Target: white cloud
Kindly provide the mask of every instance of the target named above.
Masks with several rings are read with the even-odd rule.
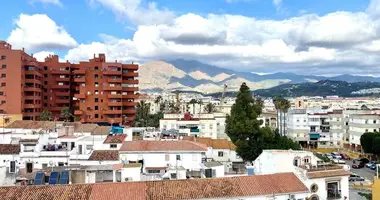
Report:
[[[95,53],[106,53],[108,60],[135,61],[142,62],[155,59],[170,59],[181,58],[196,59],[221,66],[240,70],[268,72],[275,71],[288,71],[319,74],[334,73],[341,73],[343,67],[346,73],[372,73],[379,70],[380,62],[380,22],[369,12],[335,12],[321,16],[314,14],[307,14],[282,20],[265,20],[237,15],[220,15],[210,14],[206,16],[202,16],[192,13],[185,14],[174,18],[168,23],[163,23],[156,25],[147,24],[138,26],[133,38],[129,39],[117,38],[107,35],[101,35],[103,41],[86,44],[81,44],[67,53],[66,59],[77,61],[86,60]],[[108,7],[119,8],[119,4],[113,4],[109,1]],[[140,0],[135,0],[134,5],[142,6]]]
[[[16,48],[20,48],[25,47],[29,51],[38,51],[52,49],[68,49],[77,46],[77,42],[70,36],[63,27],[59,26],[51,19],[47,15],[43,14],[37,14],[31,15],[21,14],[15,22],[16,28],[12,30],[7,40],[10,43]]]
[[[154,2],[148,2],[147,6],[143,6],[142,0],[90,0],[91,4],[97,3],[113,11],[119,18],[123,19],[127,19],[133,23],[137,25],[145,25],[164,24],[170,22],[175,16],[175,14],[167,9],[161,9],[157,8],[157,4]]]
[[[49,51],[42,51],[40,52],[35,53],[34,52],[33,57],[37,59],[38,61],[43,62],[46,60],[44,59],[52,55],[56,55],[55,52]],[[59,62],[65,62],[67,61],[61,58],[59,58]]]
[[[51,4],[54,5],[61,7],[63,7],[63,5],[60,0],[29,0],[29,3],[35,4],[33,3]]]
[[[282,0],[273,0],[273,4],[278,12],[279,11],[281,10]]]

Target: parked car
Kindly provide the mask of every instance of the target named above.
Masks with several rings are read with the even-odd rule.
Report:
[[[351,182],[358,181],[362,181],[366,180],[362,177],[356,174],[351,174],[349,178],[350,183]]]
[[[347,160],[351,160],[351,158],[347,155],[343,153],[339,154],[341,155],[342,159]]]
[[[352,168],[360,169],[358,168],[364,168],[365,165],[364,162],[359,162],[357,161],[356,163],[352,164]]]
[[[369,159],[365,158],[360,158],[353,160],[353,163],[359,162],[363,162],[363,164],[369,163],[370,162]]]
[[[377,164],[372,164],[374,165],[370,166],[370,169],[375,170],[376,170],[377,166]]]
[[[334,159],[342,159],[342,157],[339,153],[335,152],[332,152],[331,155]]]
[[[365,165],[367,166],[365,167],[369,168],[373,165],[376,165],[376,161],[371,161]]]
[[[331,160],[334,162],[332,163],[341,164],[345,164],[346,162],[344,160],[336,159]]]
[[[325,158],[326,157],[331,160],[333,159],[332,155],[330,154],[325,154]]]

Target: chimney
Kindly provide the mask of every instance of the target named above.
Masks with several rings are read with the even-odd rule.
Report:
[[[31,57],[33,57],[33,53],[32,52]]]
[[[25,50],[23,46],[22,49],[23,53]]]
[[[96,57],[94,53],[93,58],[95,58]]]
[[[117,63],[117,60],[115,60],[115,63]]]

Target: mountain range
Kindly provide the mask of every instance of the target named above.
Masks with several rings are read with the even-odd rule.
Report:
[[[315,83],[322,80],[343,81],[350,83],[359,82],[380,82],[380,78],[368,76],[343,75],[331,77],[318,76],[314,75],[300,75],[292,73],[276,73],[264,75],[261,75],[249,72],[240,72],[211,65],[192,60],[177,59],[170,61],[151,61],[140,66],[139,71],[140,81],[139,86],[141,91],[146,92],[179,91],[189,91],[200,92],[206,94],[222,92],[225,83],[228,87],[227,91],[237,91],[242,83],[246,82],[249,87],[253,90],[257,90],[271,88],[281,85],[287,84],[310,83]]]

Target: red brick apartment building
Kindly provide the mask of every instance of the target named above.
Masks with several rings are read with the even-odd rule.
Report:
[[[75,116],[80,118],[80,121],[86,123],[99,123],[122,124],[128,125],[132,122],[135,112],[136,99],[138,98],[138,65],[134,64],[124,64],[116,62],[106,62],[106,58],[104,54],[100,54],[92,59],[75,64],[68,62],[59,62],[58,55],[53,55],[46,58],[44,62],[39,62],[31,55],[29,55],[22,50],[14,50],[11,45],[4,41],[0,41],[0,114],[22,114],[24,120],[38,120],[41,112],[44,110],[50,110],[55,117],[60,117],[60,112],[63,107],[70,107],[73,111]]]

